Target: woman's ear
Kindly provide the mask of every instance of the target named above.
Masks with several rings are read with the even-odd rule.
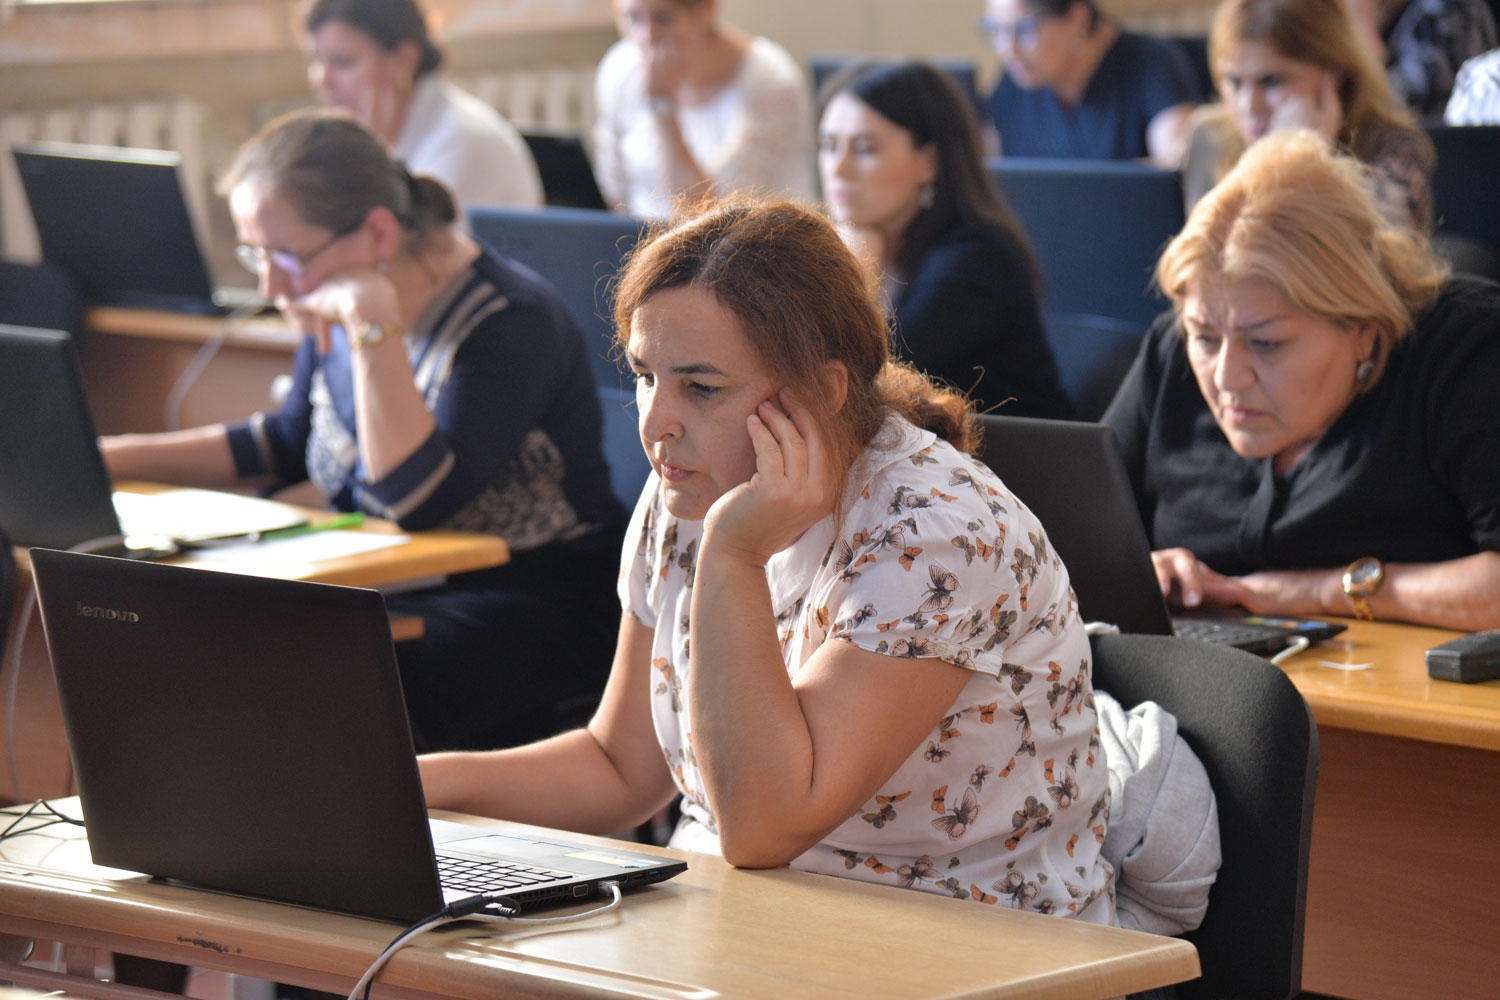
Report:
[[[405,89],[408,93],[415,81],[418,69],[421,63],[423,52],[419,45],[411,39],[403,39],[390,51],[388,56],[399,70],[401,79],[406,85]]]
[[[399,221],[389,207],[377,206],[369,211],[363,224],[369,236],[377,265],[384,268],[401,252],[403,231]]]
[[[842,361],[832,360],[824,364],[820,377],[820,387],[833,404],[832,412],[840,412],[847,399],[849,374]]]

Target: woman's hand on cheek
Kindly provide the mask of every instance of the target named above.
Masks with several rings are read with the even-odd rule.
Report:
[[[334,325],[340,325],[347,329],[368,324],[379,324],[391,327],[396,325],[400,314],[394,286],[385,276],[373,270],[349,271],[329,278],[310,291],[294,300],[291,309],[301,321],[300,325],[314,335],[320,353],[327,353],[331,340],[331,330]]]
[[[705,523],[706,542],[710,536],[716,547],[737,553],[747,562],[762,566],[771,556],[792,544],[810,527],[831,513],[835,505],[837,476],[826,443],[810,411],[784,391],[774,400],[763,401],[746,423],[756,457],[756,471],[748,481],[726,492],[709,509]]]

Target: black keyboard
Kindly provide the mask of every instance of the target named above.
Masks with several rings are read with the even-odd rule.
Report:
[[[1286,629],[1231,620],[1184,618],[1173,620],[1174,633],[1179,637],[1235,646],[1263,643],[1267,640],[1279,640],[1284,644],[1290,635]]]
[[[571,878],[570,873],[491,859],[485,860],[439,854],[437,858],[440,880],[445,888],[472,893],[504,891]]]

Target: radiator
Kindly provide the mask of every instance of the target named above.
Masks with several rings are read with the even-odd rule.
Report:
[[[40,260],[39,246],[23,190],[9,151],[13,143],[41,140],[172,150],[181,154],[183,185],[201,246],[209,246],[207,226],[210,182],[203,141],[204,110],[192,100],[182,98],[0,111],[0,207],[0,257],[29,262]]]
[[[593,83],[595,64],[483,73],[466,76],[455,81],[462,87],[498,109],[503,116],[520,129],[538,128],[579,133],[587,139],[594,120]]]

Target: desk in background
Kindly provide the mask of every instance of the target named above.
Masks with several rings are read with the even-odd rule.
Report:
[[[274,566],[258,561],[253,570],[257,575],[365,587],[387,587],[439,580],[448,575],[500,565],[508,561],[509,551],[503,539],[490,535],[446,531],[410,532],[402,544],[318,562],[291,561]],[[14,739],[5,742],[15,747],[14,777],[8,755],[0,749],[0,802],[70,794],[71,774],[58,700],[38,614],[33,613],[27,625],[17,686]],[[16,617],[31,585],[26,551],[18,548],[19,587],[17,607],[1,611]],[[367,518],[359,530],[391,534],[403,534],[393,523]],[[305,514],[312,523],[334,516],[327,511],[308,509]],[[394,622],[393,630],[398,637],[412,635],[411,623]],[[121,488],[143,491],[163,488],[141,484],[120,484]],[[0,738],[9,721],[0,716]],[[213,568],[233,571],[235,567],[219,564]]]
[[[667,883],[630,893],[619,909],[572,925],[462,924],[421,937],[391,960],[376,981],[374,996],[488,998],[502,995],[687,998],[711,996],[813,998],[835,996],[1109,998],[1196,977],[1197,952],[1184,941],[790,870],[738,871],[716,858],[688,854],[689,870]],[[0,932],[125,952],[344,994],[400,928],[396,925],[151,882],[141,876],[90,866],[82,832],[57,826],[56,837],[29,836],[0,843]],[[42,976],[31,984],[82,989]],[[514,829],[514,825],[474,819],[477,823]]]
[[[1401,624],[1350,621],[1348,631],[1281,664],[1309,703],[1319,728],[1320,764],[1310,860],[1303,979],[1304,990],[1363,1000],[1494,996],[1500,981],[1500,944],[1496,944],[1493,894],[1500,874],[1500,681],[1469,685],[1428,679],[1423,653],[1460,633]]]
[[[276,314],[238,320],[163,311],[94,307],[85,314],[86,335],[79,342],[79,359],[86,391],[98,431],[102,434],[167,430],[163,406],[180,377],[194,364],[204,346],[222,335],[222,342],[185,397],[177,414],[177,426],[186,427],[238,419],[271,406],[271,382],[279,375],[290,374],[301,335]]]

